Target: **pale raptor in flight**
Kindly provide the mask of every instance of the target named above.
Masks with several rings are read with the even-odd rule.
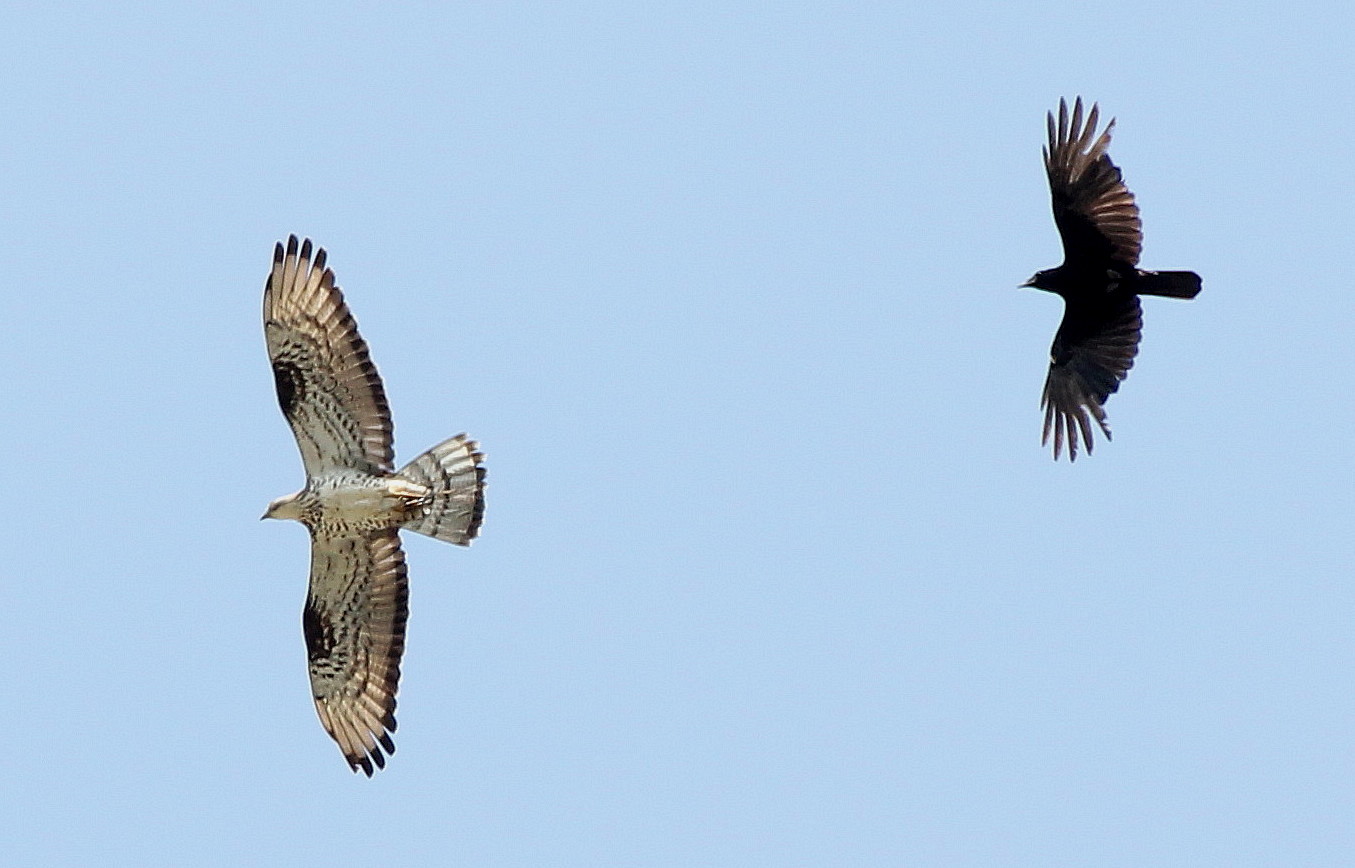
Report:
[[[407,617],[407,575],[398,533],[401,527],[464,547],[477,535],[484,509],[482,456],[475,443],[460,434],[428,450],[397,472],[393,466],[393,427],[381,380],[321,250],[291,235],[285,248],[278,243],[264,293],[264,330],[281,407],[298,442],[307,479],[303,490],[271,502],[264,517],[299,520],[309,530],[312,544],[309,589],[302,617],[313,697],[318,716],[352,768],[371,775],[394,750],[395,708]]]

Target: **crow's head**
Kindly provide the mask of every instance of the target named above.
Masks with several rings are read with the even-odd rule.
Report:
[[[1025,283],[1020,285],[1023,288],[1036,288],[1048,291],[1054,291],[1058,285],[1058,273],[1059,269],[1048,269],[1036,273]]]

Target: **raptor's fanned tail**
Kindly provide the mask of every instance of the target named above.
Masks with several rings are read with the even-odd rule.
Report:
[[[459,545],[469,545],[478,533],[484,510],[484,469],[481,465],[484,456],[477,450],[478,444],[460,434],[433,447],[410,462],[398,472],[397,476],[428,488],[431,492],[413,516],[401,525],[408,530]]]

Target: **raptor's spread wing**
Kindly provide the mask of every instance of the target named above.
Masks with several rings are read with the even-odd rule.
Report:
[[[330,269],[325,267],[326,251],[318,248],[313,259],[310,239],[300,245],[293,234],[285,247],[276,244],[273,267],[265,287],[263,312],[266,341],[273,368],[280,405],[296,437],[307,474],[313,477],[340,468],[391,471],[393,458],[393,429],[382,383]]]
[[[302,616],[313,696],[320,722],[339,745],[354,772],[361,768],[368,776],[385,765],[385,756],[395,752],[390,734],[397,728],[394,714],[407,617],[407,582],[405,562],[396,530],[392,529],[365,537],[313,538],[309,593]]]

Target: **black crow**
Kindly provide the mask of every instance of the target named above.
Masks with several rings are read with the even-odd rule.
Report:
[[[1190,271],[1151,272],[1137,269],[1142,239],[1139,209],[1107,152],[1115,122],[1113,118],[1099,138],[1094,138],[1099,108],[1093,103],[1084,127],[1081,97],[1076,99],[1070,123],[1066,101],[1060,100],[1057,126],[1052,113],[1047,114],[1048,147],[1042,153],[1051,190],[1054,218],[1064,246],[1064,263],[1057,268],[1037,272],[1024,286],[1050,291],[1064,298],[1065,314],[1051,346],[1051,362],[1043,392],[1044,426],[1042,444],[1047,444],[1052,430],[1056,461],[1066,439],[1070,461],[1077,458],[1079,432],[1089,454],[1093,445],[1091,422],[1094,418],[1108,441],[1111,436],[1102,405],[1125,378],[1138,351],[1142,322],[1139,295],[1153,295],[1184,299],[1194,298],[1201,289],[1201,277]]]

